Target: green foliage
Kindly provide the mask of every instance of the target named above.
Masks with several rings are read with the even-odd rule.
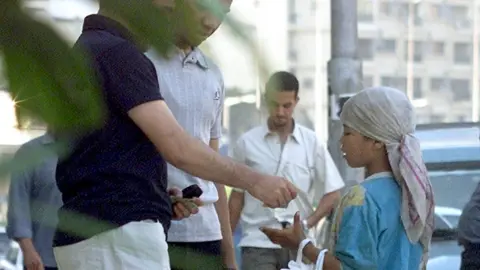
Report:
[[[45,24],[31,18],[21,10],[19,6],[11,5],[8,11],[0,21],[0,48],[3,52],[9,91],[16,102],[19,109],[20,123],[25,116],[32,115],[41,119],[53,127],[64,130],[81,130],[90,129],[102,123],[102,105],[96,81],[93,76],[92,71],[88,66],[82,53],[77,50],[73,51],[67,43],[53,30]]]

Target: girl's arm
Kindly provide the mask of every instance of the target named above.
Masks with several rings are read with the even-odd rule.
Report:
[[[323,269],[328,270],[341,270],[341,265],[338,259],[334,256],[327,252],[325,255],[323,265]],[[304,255],[308,260],[312,262],[316,262],[320,253],[320,250],[315,247],[312,243],[308,243],[303,250]]]

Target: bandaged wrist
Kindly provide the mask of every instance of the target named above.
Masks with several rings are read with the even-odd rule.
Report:
[[[307,244],[308,245],[309,243],[313,243],[311,239],[305,238],[307,239],[305,239],[300,242],[298,250],[303,252],[303,250]]]
[[[320,251],[318,255],[317,260],[315,264],[316,265],[316,269],[323,269],[323,266],[325,255],[328,251],[328,249],[324,249]]]

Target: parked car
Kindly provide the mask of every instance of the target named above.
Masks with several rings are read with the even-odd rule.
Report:
[[[453,208],[437,206],[435,209],[435,228],[433,235],[430,253],[430,258],[427,265],[427,270],[441,270],[460,269],[460,256],[461,248],[458,244],[457,237],[457,231],[458,223],[462,210]]]
[[[436,204],[442,206],[435,209],[436,215],[435,219],[436,225],[432,241],[429,261],[427,265],[427,270],[448,270],[460,268],[462,247],[458,245],[457,234],[458,223],[462,210],[470,198],[480,180],[480,143],[479,138],[480,132],[479,123],[450,123],[448,124],[438,124],[422,125],[417,127],[416,136],[420,139],[423,155],[434,191]]]
[[[5,255],[9,247],[10,240],[9,239],[6,232],[6,228],[4,226],[0,226],[0,258],[3,258]]]
[[[427,270],[439,270],[460,269],[461,264],[461,260],[460,256],[440,256],[429,260],[427,264]]]
[[[10,241],[9,247],[4,258],[0,261],[0,270],[23,270],[23,255],[19,246],[15,241]]]

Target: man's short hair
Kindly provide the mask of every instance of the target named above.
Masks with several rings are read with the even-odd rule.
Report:
[[[295,92],[295,96],[298,96],[299,86],[299,82],[295,75],[289,72],[283,71],[279,71],[274,73],[270,76],[270,77],[265,86],[265,90],[266,94],[273,92],[286,91],[291,92]]]

